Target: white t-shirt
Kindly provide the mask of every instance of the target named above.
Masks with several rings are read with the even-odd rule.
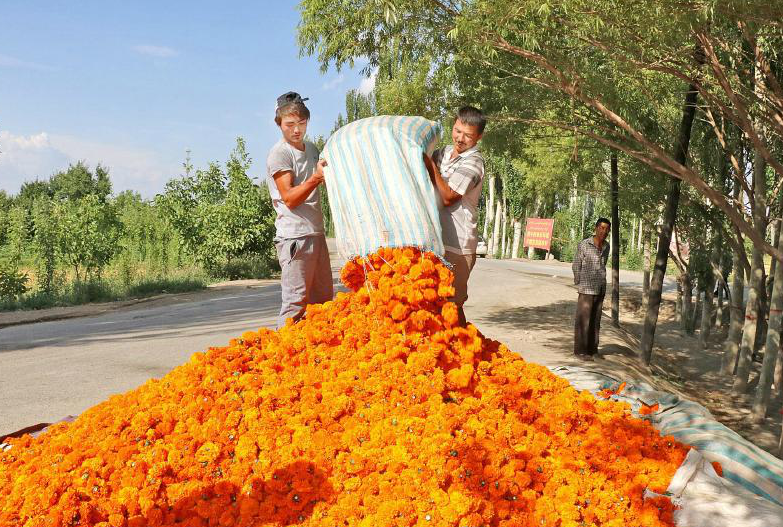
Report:
[[[273,177],[277,173],[283,171],[291,171],[293,175],[292,187],[301,184],[313,175],[320,155],[316,146],[309,141],[305,141],[305,151],[300,151],[281,138],[271,149],[267,158],[267,185],[269,189],[276,215],[275,225],[276,229],[276,238],[298,238],[324,233],[323,215],[320,204],[320,186],[316,188],[304,202],[293,209],[289,209],[282,198]]]
[[[443,178],[452,190],[463,197],[449,207],[444,207],[439,199],[439,209],[443,240],[446,251],[461,254],[475,254],[478,240],[477,231],[478,207],[481,194],[484,174],[484,158],[475,146],[452,159],[453,146],[449,145],[442,149],[436,150],[433,154],[433,160],[438,166]]]

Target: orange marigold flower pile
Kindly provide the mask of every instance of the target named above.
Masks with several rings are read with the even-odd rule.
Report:
[[[308,307],[306,318],[277,331],[248,332],[225,347],[211,348],[163,377],[91,408],[72,423],[56,425],[40,437],[11,440],[12,449],[0,454],[0,525],[32,527],[86,525],[102,527],[183,526],[490,526],[672,526],[673,505],[664,497],[643,499],[645,488],[661,494],[686,455],[685,446],[658,434],[648,422],[630,417],[628,405],[597,399],[483,336],[472,326],[458,328],[456,306],[446,300],[453,292],[453,275],[434,255],[411,249],[381,249],[376,254],[347,263],[340,276],[352,292],[338,294],[334,301]]]

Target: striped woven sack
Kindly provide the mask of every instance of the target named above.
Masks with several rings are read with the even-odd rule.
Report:
[[[646,419],[664,436],[670,436],[698,450],[709,462],[720,462],[724,477],[740,485],[754,494],[783,507],[783,461],[746,440],[731,429],[716,421],[707,409],[696,403],[672,394],[656,390],[645,382],[629,381],[619,394],[612,395],[611,399],[627,402],[636,416]],[[587,390],[595,394],[604,389],[616,390],[621,383],[612,377],[586,369],[562,366],[551,369],[555,374],[566,379],[578,390]],[[639,411],[643,406],[656,409],[647,415],[640,415]]]
[[[327,162],[325,177],[339,254],[346,259],[367,255],[382,247],[416,247],[442,256],[444,252],[435,191],[423,162],[423,152],[431,153],[441,134],[441,125],[422,117],[400,116],[380,116],[362,119],[348,124],[332,134],[321,155]]]

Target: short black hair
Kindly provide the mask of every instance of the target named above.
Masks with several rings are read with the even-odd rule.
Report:
[[[479,134],[482,135],[486,124],[486,118],[482,112],[482,111],[472,106],[462,106],[457,113],[457,119],[466,124],[472,126],[476,126]]]
[[[598,227],[601,223],[605,223],[611,227],[611,221],[608,219],[604,217],[599,217],[596,222],[594,227]]]

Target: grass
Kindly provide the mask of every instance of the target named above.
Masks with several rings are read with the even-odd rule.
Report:
[[[28,276],[27,292],[13,299],[0,297],[0,311],[37,310],[55,307],[73,306],[99,302],[107,302],[147,297],[159,294],[172,294],[205,289],[210,282],[246,278],[268,278],[277,274],[276,262],[264,256],[247,256],[234,259],[209,273],[200,266],[192,262],[176,268],[166,270],[140,262],[120,259],[106,269],[100,278],[77,280],[71,270],[57,270],[53,291],[48,293],[40,290],[36,275],[34,261],[22,268],[22,273]]]
[[[106,302],[142,298],[165,293],[179,293],[205,289],[209,282],[207,276],[189,275],[179,276],[142,278],[126,286],[115,279],[92,280],[81,282],[72,282],[59,290],[51,293],[36,291],[25,294],[14,300],[5,299],[0,301],[0,311],[31,310],[80,305],[97,302]]]

